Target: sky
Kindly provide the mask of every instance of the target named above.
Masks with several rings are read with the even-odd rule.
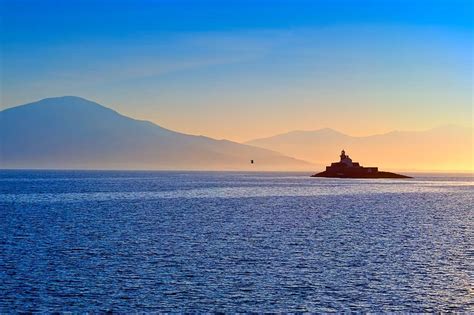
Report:
[[[472,104],[473,74],[473,1],[343,0],[227,1],[138,0],[134,1],[50,1],[0,0],[1,45],[0,86],[2,109],[54,96],[73,95],[90,99],[134,118],[150,120],[166,128],[192,134],[242,141],[269,136],[294,130],[314,130],[327,127],[356,136],[370,135],[395,130],[422,130],[449,124],[471,127],[474,119]]]

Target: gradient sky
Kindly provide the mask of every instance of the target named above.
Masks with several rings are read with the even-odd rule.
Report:
[[[133,117],[150,120],[173,130],[241,141],[294,130],[310,130],[329,127],[354,135],[365,135],[393,130],[420,130],[446,124],[473,126],[472,96],[473,82],[473,1],[437,0],[307,1],[290,0],[286,1],[157,1],[47,1],[1,0],[1,106],[5,108],[52,96],[75,95],[93,100]]]

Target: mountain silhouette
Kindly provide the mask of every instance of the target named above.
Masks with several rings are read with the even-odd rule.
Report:
[[[257,139],[246,142],[248,144],[276,151],[309,161],[321,167],[337,159],[341,149],[345,149],[353,159],[367,166],[379,166],[385,169],[402,170],[473,170],[473,129],[454,125],[447,125],[423,131],[394,131],[382,134],[363,137],[354,137],[328,128],[311,131],[294,131],[266,138]]]
[[[44,99],[36,102],[7,109],[0,112],[0,168],[94,169],[209,169],[288,170],[311,169],[311,164],[269,150],[224,140],[216,140],[208,137],[188,135],[163,128],[151,122],[132,119],[94,102],[78,97],[67,96]],[[256,161],[251,165],[250,160]]]

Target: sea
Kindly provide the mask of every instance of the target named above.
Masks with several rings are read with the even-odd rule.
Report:
[[[114,313],[153,312],[474,312],[474,180],[472,175],[414,174],[412,179],[343,179],[311,178],[305,173],[113,171],[70,171],[2,170],[0,174],[0,313],[33,312],[110,312]]]

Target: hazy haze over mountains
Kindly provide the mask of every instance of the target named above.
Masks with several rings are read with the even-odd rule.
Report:
[[[0,168],[109,169],[216,169],[287,170],[312,169],[310,164],[267,150],[224,140],[217,140],[202,136],[192,136],[168,130],[150,122],[132,119],[93,102],[78,97],[69,96],[45,99],[32,103],[7,109],[0,112]],[[250,164],[251,159],[255,160],[255,165]]]
[[[295,131],[266,138],[252,140],[245,143],[273,150],[315,163],[322,166],[337,160],[341,149],[345,149],[354,161],[358,161],[365,166],[378,166],[383,169],[404,170],[446,170],[462,171],[473,169],[473,129],[450,125],[423,131],[395,131],[383,134],[363,137],[353,137],[328,128],[312,131]]]

